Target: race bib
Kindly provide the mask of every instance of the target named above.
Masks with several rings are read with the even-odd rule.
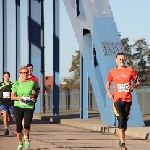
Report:
[[[3,98],[10,98],[10,92],[3,92]]]
[[[128,87],[127,89],[128,83],[124,83],[126,84],[117,84],[117,88],[118,92],[129,92]]]
[[[22,104],[30,104],[31,102],[31,101],[30,97],[22,97],[22,100],[19,102]]]

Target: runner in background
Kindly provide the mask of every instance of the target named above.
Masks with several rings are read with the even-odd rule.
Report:
[[[37,87],[36,95],[37,93],[37,98],[40,92],[40,89],[39,82],[37,77],[33,75],[33,65],[31,64],[27,64],[27,67],[29,71],[28,78],[30,80],[36,83],[38,88]],[[46,95],[46,88],[45,86],[43,93],[44,91],[44,95]]]
[[[27,68],[29,69],[28,79],[31,80],[37,84],[38,89],[37,96],[39,94],[40,90],[39,81],[37,77],[33,75],[33,65],[31,64],[27,64]],[[44,95],[46,95],[46,86],[44,89]]]
[[[11,92],[12,84],[13,84],[10,80],[9,82],[10,74],[9,72],[4,72],[3,75],[4,82],[1,82],[0,85],[0,94],[1,100],[0,98],[1,108],[1,114],[3,117],[3,121],[5,129],[5,131],[4,135],[9,135],[9,131],[8,127],[9,127],[11,121],[13,120],[14,116],[14,108],[13,104],[14,105],[13,101],[11,101]]]
[[[39,82],[37,77],[33,75],[33,65],[31,64],[27,64],[27,67],[29,71],[28,74],[28,79],[32,81],[37,84],[38,90],[37,88],[38,92],[37,90],[37,96],[39,94],[40,86],[39,87]]]
[[[37,77],[33,75],[33,65],[31,64],[27,64],[27,67],[29,71],[28,74],[28,79],[34,82],[34,84],[35,82],[37,86],[37,90],[35,91],[36,99],[37,101],[37,98],[40,92],[40,88],[38,78]]]

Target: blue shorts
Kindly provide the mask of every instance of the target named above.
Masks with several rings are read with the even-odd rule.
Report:
[[[14,106],[9,106],[1,105],[1,111],[3,112],[4,111],[8,111],[8,115],[9,114],[13,116],[14,116]]]

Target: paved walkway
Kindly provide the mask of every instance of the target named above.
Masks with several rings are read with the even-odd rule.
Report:
[[[51,150],[82,150],[86,149],[91,150],[119,150],[116,145],[116,140],[118,139],[117,132],[117,127],[110,127],[106,125],[103,125],[97,112],[91,112],[89,115],[89,119],[83,120],[79,119],[79,112],[67,111],[63,111],[65,112],[60,112],[60,115],[56,117],[50,116],[51,113],[39,114],[34,114],[34,121],[32,125],[31,133],[31,137],[32,145],[30,150],[42,150],[46,149]],[[145,115],[144,120],[147,126],[145,127],[129,127],[126,133],[127,137],[126,143],[128,147],[128,150],[150,150],[150,135],[149,137],[150,129],[150,117]],[[15,126],[14,124],[10,126],[10,136],[3,136],[3,126],[1,121],[0,126],[0,150],[15,150],[17,142],[16,137],[15,130]]]
[[[31,129],[30,140],[31,138],[31,146],[28,150],[121,150],[119,149],[121,148],[117,147],[116,142],[118,138],[115,134],[105,133],[93,132],[89,130],[78,128],[71,127],[60,124],[56,124],[43,121],[36,121],[34,119]],[[8,136],[3,136],[3,126],[4,125],[0,124],[0,150],[14,150],[16,149],[17,141],[15,133],[15,124],[11,124],[10,129],[10,135]],[[136,138],[128,137],[127,136],[126,145],[128,148],[128,150],[150,150],[150,140],[145,140]]]

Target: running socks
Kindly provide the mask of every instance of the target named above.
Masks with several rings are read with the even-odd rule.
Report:
[[[24,135],[24,139],[28,139],[28,136]]]
[[[19,145],[23,145],[23,142],[19,142]]]

